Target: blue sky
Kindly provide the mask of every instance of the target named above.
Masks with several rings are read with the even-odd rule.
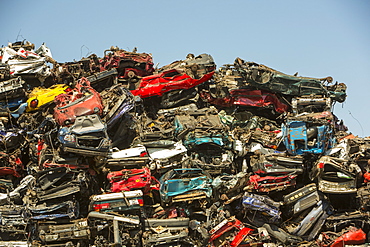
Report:
[[[78,60],[92,53],[102,56],[104,51],[113,45],[128,50],[138,47],[138,52],[153,53],[154,62],[162,66],[184,58],[189,53],[197,54],[206,53],[212,54],[219,68],[224,64],[233,63],[236,57],[263,64],[288,74],[299,72],[299,76],[321,77],[332,76],[334,81],[343,82],[347,85],[348,98],[344,103],[335,105],[334,112],[348,127],[353,134],[365,137],[370,135],[370,1],[350,0],[314,0],[306,1],[246,0],[224,1],[197,0],[179,1],[169,0],[143,1],[51,0],[21,1],[0,0],[2,31],[0,37],[0,45],[6,46],[8,42],[26,39],[38,46],[45,42],[52,52],[53,58],[59,62]]]

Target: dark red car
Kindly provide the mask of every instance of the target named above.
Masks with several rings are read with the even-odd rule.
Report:
[[[214,73],[214,71],[208,73],[203,76],[199,79],[194,79],[190,76],[180,70],[172,69],[155,75],[147,76],[141,79],[140,83],[137,89],[131,91],[133,95],[138,96],[145,98],[153,96],[161,96],[165,93],[174,90],[185,89],[189,89],[199,85],[211,79]]]
[[[22,162],[20,158],[14,155],[10,155],[6,153],[0,152],[0,176],[4,176],[11,175],[15,177],[21,177],[21,174],[24,169],[23,163]]]
[[[103,111],[103,106],[101,97],[99,93],[90,86],[90,82],[85,78],[83,76],[77,83],[74,89],[64,94],[61,94],[55,97],[54,102],[57,105],[54,109],[54,118],[59,125],[63,126],[67,126],[75,122],[76,117],[81,116],[95,114],[101,115]]]
[[[230,95],[224,98],[213,98],[211,94],[207,92],[200,92],[201,97],[205,100],[212,104],[219,105],[225,107],[230,107],[234,105],[243,106],[264,107],[273,106],[274,110],[279,113],[287,112],[289,106],[283,103],[282,103],[278,97],[273,93],[267,91],[261,90],[239,89],[234,89],[229,92]]]
[[[154,70],[153,64],[153,59],[151,54],[143,53],[138,53],[135,51],[131,52],[120,49],[117,47],[111,47],[110,49],[105,51],[104,58],[100,62],[101,67],[100,68],[101,71],[108,70],[114,68],[116,68],[118,72],[118,79],[130,79],[136,77],[142,77],[147,76],[153,74]],[[105,52],[109,52],[108,54]]]

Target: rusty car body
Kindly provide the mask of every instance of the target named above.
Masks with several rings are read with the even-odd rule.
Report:
[[[103,109],[102,100],[100,94],[96,91],[90,86],[90,82],[85,78],[81,78],[73,89],[66,93],[57,95],[54,100],[56,106],[54,109],[54,117],[57,123],[61,126],[67,126],[74,123],[76,117],[81,116],[95,114],[102,115]]]
[[[162,176],[159,181],[160,183],[160,196],[164,203],[177,202],[188,201],[192,201],[202,199],[210,198],[212,194],[212,189],[211,184],[212,180],[209,174],[204,171],[200,169],[194,168],[185,168],[183,169],[174,169],[169,171]]]

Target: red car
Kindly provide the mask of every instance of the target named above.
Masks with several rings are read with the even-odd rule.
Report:
[[[194,79],[185,73],[180,70],[172,69],[155,75],[147,76],[141,79],[140,83],[137,89],[131,91],[133,95],[138,96],[145,98],[153,96],[161,96],[165,93],[169,91],[183,89],[189,89],[199,85],[211,79],[214,73],[214,71],[208,73],[203,76],[199,79]]]
[[[20,158],[14,155],[10,155],[6,153],[0,152],[0,176],[4,176],[11,175],[15,177],[21,177],[21,174],[24,169],[23,163],[22,162]]]
[[[114,68],[116,68],[118,72],[118,79],[128,79],[136,77],[141,77],[145,76],[152,75],[154,71],[152,55],[145,53],[138,53],[135,51],[131,52],[120,49],[117,47],[112,47],[104,52],[105,53],[104,57],[100,62],[101,67],[100,68],[101,71],[108,70]],[[111,53],[106,54],[107,51]]]
[[[230,96],[223,98],[213,98],[211,94],[207,92],[201,92],[200,95],[202,98],[212,104],[219,105],[225,107],[230,107],[233,105],[244,106],[263,107],[267,107],[271,105],[273,106],[276,112],[281,113],[288,111],[288,105],[282,103],[276,95],[267,91],[261,90],[239,89],[230,90]]]
[[[55,97],[54,102],[56,106],[54,109],[54,118],[59,125],[63,126],[67,126],[73,124],[77,116],[81,116],[95,114],[102,115],[103,110],[103,106],[101,97],[99,93],[90,86],[90,82],[85,78],[83,76],[77,83],[74,89],[64,94],[61,94]]]
[[[243,241],[246,236],[251,234],[253,231],[253,229],[244,226],[243,223],[234,217],[230,217],[232,218],[226,219],[224,220],[208,232],[211,234],[209,241],[211,247],[220,246],[220,243],[225,243],[228,241],[230,242],[225,246],[235,247],[240,245]],[[235,232],[231,235],[230,232]],[[229,237],[225,239],[225,236]]]
[[[249,177],[249,180],[247,188],[259,192],[267,192],[284,190],[288,188],[293,187],[296,185],[296,181],[297,175],[292,175],[270,176],[265,176],[253,175]]]
[[[117,192],[134,190],[141,189],[145,195],[152,190],[159,190],[159,184],[158,180],[151,175],[149,168],[144,168],[142,169],[125,169],[118,171],[108,173],[107,177],[111,184],[111,192]]]

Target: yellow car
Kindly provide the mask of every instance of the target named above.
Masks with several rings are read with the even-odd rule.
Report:
[[[38,87],[34,88],[30,94],[29,94],[27,102],[26,112],[30,112],[38,110],[40,107],[52,102],[56,96],[69,91],[70,90],[69,86],[68,86],[64,84],[56,84],[58,85],[54,85],[49,88]]]

